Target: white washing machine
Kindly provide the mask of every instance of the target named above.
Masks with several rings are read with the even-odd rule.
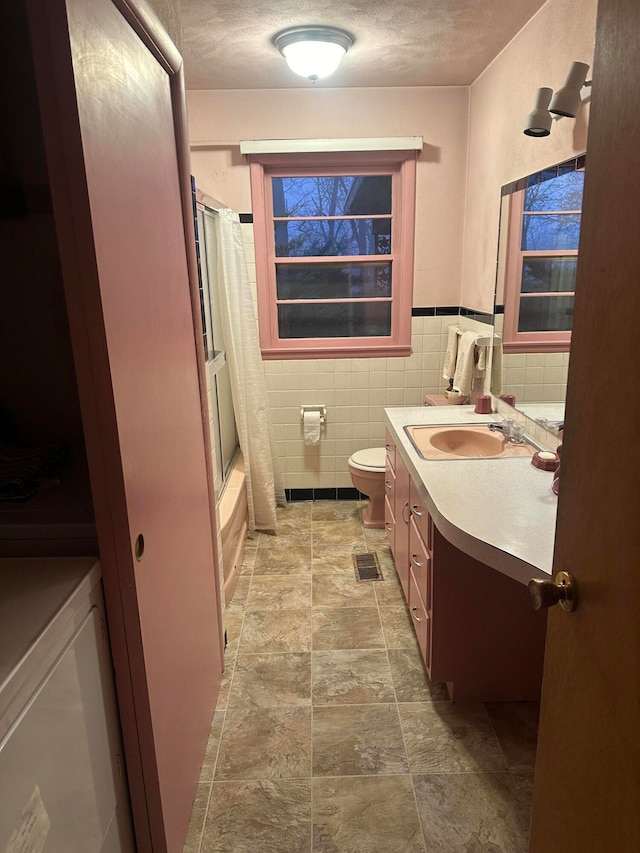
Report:
[[[95,558],[66,558],[0,559],[0,852],[12,853],[135,853],[127,789],[102,595],[100,564]]]

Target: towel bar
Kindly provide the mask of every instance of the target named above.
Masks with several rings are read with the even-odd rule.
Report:
[[[500,339],[498,335],[488,336],[490,335],[478,335],[475,342],[475,346],[491,346],[496,338],[499,340]],[[460,337],[466,330],[465,330],[458,328],[456,334]]]

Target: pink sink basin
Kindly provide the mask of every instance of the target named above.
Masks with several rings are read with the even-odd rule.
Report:
[[[404,427],[415,448],[423,459],[429,460],[448,459],[464,459],[530,457],[535,451],[529,444],[516,444],[506,441],[502,434],[490,431],[487,424],[459,425],[450,425],[426,426],[420,425]]]

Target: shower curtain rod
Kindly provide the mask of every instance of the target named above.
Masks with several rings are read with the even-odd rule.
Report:
[[[206,194],[196,187],[196,202],[202,204],[203,207],[215,213],[218,213],[222,210],[229,207],[212,196]]]
[[[215,207],[210,205],[199,201],[196,204],[203,210],[210,213],[219,214],[223,206]]]

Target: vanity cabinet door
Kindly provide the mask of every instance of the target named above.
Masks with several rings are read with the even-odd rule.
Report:
[[[396,462],[396,446],[394,441],[387,430],[385,433],[385,447],[387,459],[387,463],[391,465],[392,468],[395,472]]]
[[[417,581],[412,570],[409,570],[409,593],[408,598],[409,608],[414,628],[422,656],[426,663],[429,661],[430,643],[430,617],[426,610],[420,594]]]
[[[432,522],[424,501],[421,496],[415,483],[411,479],[410,488],[410,508],[411,516],[427,550],[431,553],[433,540]]]
[[[409,508],[410,498],[410,476],[401,456],[396,454],[396,472],[394,506],[395,528],[395,546],[394,557],[398,574],[405,597],[408,601],[409,589],[409,532],[410,512]]]
[[[414,577],[422,600],[427,610],[431,610],[431,556],[425,547],[413,518],[411,518],[409,528],[409,562],[411,571]]]
[[[387,461],[385,472],[385,496],[389,506],[393,509],[395,505],[395,497],[396,475],[388,460]]]
[[[409,605],[413,622],[427,670],[430,670],[430,659],[432,622],[432,559],[418,531],[414,518],[410,518],[409,532],[410,591]]]
[[[395,559],[395,534],[396,522],[394,513],[395,491],[396,476],[387,457],[385,473],[385,528],[392,553]]]

